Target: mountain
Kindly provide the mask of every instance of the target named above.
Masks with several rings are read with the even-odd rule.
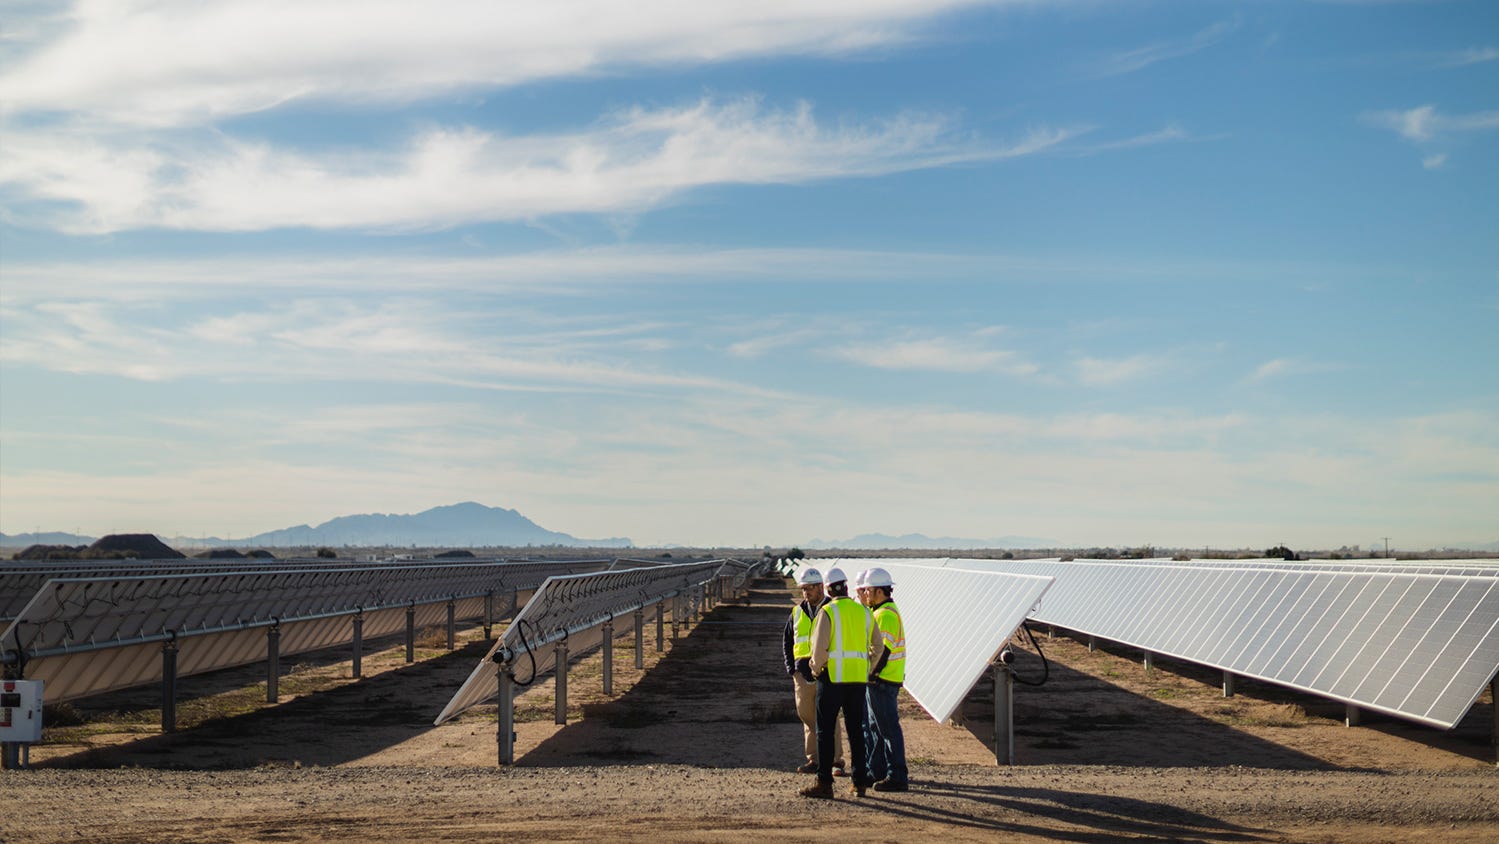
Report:
[[[628,538],[582,539],[541,527],[512,509],[490,507],[473,502],[436,507],[416,514],[363,514],[338,517],[314,527],[303,524],[231,541],[210,540],[211,543],[243,547],[332,546],[374,546],[465,547],[558,545],[580,547],[630,547],[633,543]]]
[[[0,533],[0,544],[9,547],[25,547],[38,544],[47,545],[88,546],[98,538],[54,531],[52,532],[34,532],[11,535]]]
[[[1060,543],[1052,539],[1016,536],[1009,536],[992,539],[975,539],[948,537],[930,537],[920,534],[910,534],[895,536],[875,533],[860,535],[843,541],[828,541],[815,539],[807,543],[804,547],[823,550],[834,549],[871,550],[880,549],[985,549],[990,548],[1027,549],[1060,547]]]

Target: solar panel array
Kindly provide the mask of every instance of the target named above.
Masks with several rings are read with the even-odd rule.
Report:
[[[1162,562],[1082,560],[1048,561],[949,560],[938,565],[1055,576],[1056,582],[1034,613],[1036,621],[1309,692],[1357,706],[1447,729],[1460,721],[1499,670],[1499,567],[1464,560],[1458,565],[1424,562],[1404,565],[1363,561],[1314,563],[1262,560]]]
[[[1054,582],[1051,576],[1016,574],[941,566],[939,559],[925,562],[871,559],[846,559],[830,561],[851,575],[864,568],[881,567],[890,572],[894,585],[891,593],[904,623],[907,651],[905,688],[937,722],[948,720],[974,684],[986,674],[992,661]]]
[[[58,701],[151,682],[161,677],[160,652],[165,641],[178,644],[177,671],[184,675],[258,661],[266,658],[266,631],[274,625],[280,634],[279,651],[288,655],[352,642],[352,616],[361,616],[363,637],[378,637],[404,628],[409,607],[422,627],[446,620],[448,601],[453,601],[455,618],[477,618],[484,612],[486,596],[495,595],[508,606],[552,575],[596,570],[608,564],[605,560],[544,563],[417,563],[214,571],[47,579],[0,635],[7,662],[22,662],[26,678],[46,680],[49,700]]]
[[[716,578],[725,567],[725,560],[672,564],[548,578],[433,722],[438,725],[497,695],[499,666],[494,660],[496,653],[513,655],[509,667],[525,683],[556,668],[558,644],[566,642],[569,658],[591,651],[603,643],[602,623],[632,614],[665,599],[677,597],[697,600],[704,585]],[[623,636],[627,625],[620,625],[613,633]]]

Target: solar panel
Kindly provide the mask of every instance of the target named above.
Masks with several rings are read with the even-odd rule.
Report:
[[[49,700],[59,701],[153,681],[161,677],[160,654],[163,642],[177,642],[179,675],[262,661],[266,654],[266,629],[278,625],[281,653],[293,654],[352,642],[351,617],[363,612],[363,636],[376,637],[404,629],[409,606],[419,627],[445,622],[447,601],[454,600],[454,618],[480,617],[487,593],[505,596],[536,588],[549,575],[601,568],[602,561],[547,563],[415,564],[199,573],[120,577],[50,579],[0,635],[7,662],[24,661],[27,678],[46,680]]]
[[[495,653],[512,654],[510,670],[517,672],[524,683],[555,669],[557,644],[566,642],[569,658],[588,652],[603,643],[602,624],[674,596],[697,597],[702,586],[721,572],[723,561],[672,564],[549,578],[529,601],[433,722],[438,725],[497,695],[499,666],[494,660]],[[623,636],[626,628],[622,625],[614,632]]]
[[[1264,560],[1164,562],[1078,560],[1070,562],[950,560],[945,565],[1056,576],[1056,583],[1034,613],[1037,621],[1309,692],[1368,709],[1447,729],[1459,722],[1499,670],[1499,580],[1493,567],[1462,565],[1341,563],[1292,563]]]
[[[905,689],[937,722],[948,720],[975,683],[987,673],[990,664],[1053,583],[1052,577],[949,567],[940,567],[935,560],[846,559],[831,561],[851,576],[863,568],[881,567],[890,572],[894,586],[891,594],[899,609],[905,629],[907,652]]]

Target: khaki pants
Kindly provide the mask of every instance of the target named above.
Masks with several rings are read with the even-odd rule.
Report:
[[[818,763],[816,723],[816,684],[807,682],[799,673],[792,673],[797,713],[804,726],[804,754],[806,763],[814,764]],[[834,729],[834,767],[844,767],[844,756],[842,744],[842,729]]]

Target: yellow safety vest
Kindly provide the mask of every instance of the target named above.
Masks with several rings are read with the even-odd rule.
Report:
[[[900,684],[904,682],[905,672],[905,655],[906,647],[902,620],[898,608],[892,600],[876,608],[873,614],[881,632],[888,655],[885,665],[878,674],[877,678],[893,683]]]
[[[867,683],[869,675],[868,649],[871,629],[874,621],[869,609],[848,596],[836,598],[820,610],[829,616],[831,637],[828,658],[827,669],[829,680],[835,683]]]
[[[800,605],[793,608],[794,626],[794,636],[792,654],[795,659],[809,658],[811,654],[811,638],[813,622],[812,618],[805,613]]]

